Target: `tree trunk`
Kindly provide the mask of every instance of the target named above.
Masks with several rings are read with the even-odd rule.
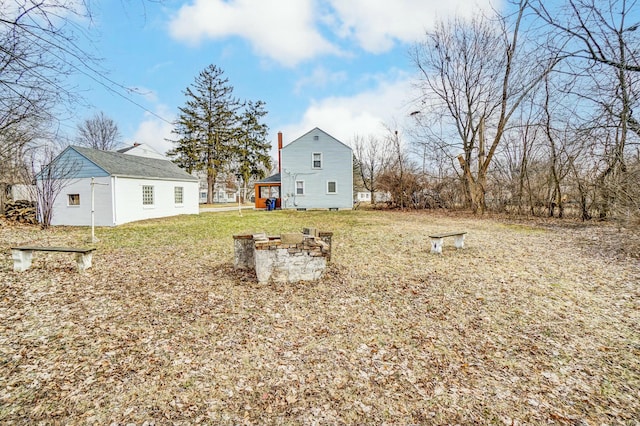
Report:
[[[461,153],[457,158],[463,171],[463,181],[465,193],[465,207],[474,209],[475,203],[475,190],[474,192],[475,184],[475,180],[472,174],[469,166],[469,162],[465,160],[464,156]]]
[[[486,171],[480,170],[476,181],[473,187],[474,196],[472,209],[475,215],[477,213],[484,214],[486,210],[486,184],[487,178]]]
[[[213,204],[214,200],[214,194],[215,184],[217,177],[217,170],[213,167],[209,167],[207,170],[207,204]]]

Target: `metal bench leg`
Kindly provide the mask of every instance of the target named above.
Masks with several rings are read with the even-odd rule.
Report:
[[[32,261],[32,251],[26,250],[12,250],[12,257],[14,262],[14,266],[13,270],[19,272],[25,271],[31,267]]]
[[[91,268],[92,266],[92,253],[88,253],[84,254],[80,253],[76,253],[76,260],[79,272],[83,272],[87,269]]]
[[[445,238],[432,238],[431,241],[431,253],[438,254],[442,254],[442,250],[444,239]]]
[[[454,236],[454,242],[455,246],[457,249],[461,249],[464,248],[464,239],[465,235],[463,233],[462,235],[458,235]]]

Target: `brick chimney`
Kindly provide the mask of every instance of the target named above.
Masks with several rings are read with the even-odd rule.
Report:
[[[281,152],[283,145],[283,136],[282,132],[278,132],[278,173],[281,173]]]

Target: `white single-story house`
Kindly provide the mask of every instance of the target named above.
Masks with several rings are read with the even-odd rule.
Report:
[[[233,203],[237,202],[238,194],[236,190],[222,189],[217,189],[213,195],[213,203]],[[200,189],[200,196],[199,201],[201,204],[205,204],[207,200],[207,192],[206,187],[204,190]]]
[[[371,196],[371,192],[367,191],[359,191],[356,195],[356,202],[371,203],[372,199]],[[376,191],[374,194],[375,202],[386,202],[391,201],[391,194],[388,192],[382,192]]]
[[[179,167],[156,152],[150,156],[140,155],[142,150],[136,150],[137,154],[107,151],[75,146],[69,146],[48,165],[37,177],[37,184],[42,185],[46,175],[53,176],[61,182],[61,188],[53,205],[52,225],[91,226],[92,190],[93,194],[96,226],[113,226],[140,220],[186,214],[199,214],[198,193],[198,180]],[[52,168],[52,174],[46,173],[47,168]]]

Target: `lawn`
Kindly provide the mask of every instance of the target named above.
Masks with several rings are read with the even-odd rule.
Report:
[[[98,229],[94,267],[79,275],[71,255],[35,253],[32,269],[22,273],[13,272],[9,246],[21,243],[49,245],[83,245],[91,232],[86,228],[58,228],[42,231],[35,227],[0,225],[0,242],[4,248],[0,277],[0,424],[349,424],[563,424],[570,425],[635,424],[640,416],[640,269],[637,234],[624,238],[613,225],[557,221],[517,221],[459,214],[364,211],[324,212],[242,211],[163,219]],[[332,262],[322,280],[293,284],[257,284],[252,273],[233,271],[233,234],[247,231],[288,232],[310,227],[333,232]],[[442,256],[429,254],[429,232],[467,230],[466,249],[457,251],[448,239]]]

